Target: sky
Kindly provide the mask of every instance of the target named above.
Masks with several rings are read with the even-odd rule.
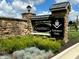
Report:
[[[27,12],[27,8],[26,8],[29,4],[32,8],[31,12],[36,13],[38,15],[46,15],[51,13],[49,9],[52,5],[53,4],[62,2],[69,1],[71,5],[71,10],[69,14],[69,20],[74,20],[72,21],[76,20],[76,16],[78,15],[79,17],[79,0],[0,0],[0,17],[5,17],[18,18],[22,18],[21,15],[23,13]]]

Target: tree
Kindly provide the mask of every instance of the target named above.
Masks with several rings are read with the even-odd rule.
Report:
[[[70,27],[70,31],[73,24],[73,22],[71,21],[69,21],[68,26]]]

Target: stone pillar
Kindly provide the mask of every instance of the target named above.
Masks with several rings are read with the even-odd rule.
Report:
[[[34,15],[35,17],[35,14],[31,13],[22,13],[22,18],[23,20],[27,20],[26,24],[27,22],[27,34],[31,34],[29,33],[33,32],[33,30],[31,20]]]
[[[68,39],[68,14],[66,14],[64,18],[64,39],[63,39],[66,44],[69,40]]]
[[[52,21],[52,24],[53,24],[52,29],[53,29],[51,33],[52,33],[52,37],[55,37],[56,39],[59,39],[60,38],[63,39],[63,41],[66,43],[68,42],[68,15],[71,9],[71,7],[69,2],[62,2],[62,3],[54,4],[52,8],[50,8],[50,10],[52,12],[52,16],[55,19]],[[59,22],[56,22],[56,20],[59,20]],[[60,26],[61,23],[61,26]],[[63,25],[65,25],[63,26]],[[55,22],[56,22],[56,23]],[[57,27],[57,28],[56,28]],[[63,35],[62,34],[63,34]],[[58,38],[57,38],[58,37]]]
[[[51,20],[53,20],[54,23],[54,21],[53,18],[56,19],[55,20],[59,19],[58,20],[62,19],[63,22],[64,20],[64,25],[63,23],[64,26],[62,32],[64,29],[64,35],[63,33],[64,37],[62,36],[61,38],[59,35],[59,37],[55,35],[52,37],[55,37],[58,41],[58,39],[62,39],[66,44],[68,41],[68,14],[70,14],[65,11],[60,11],[62,12],[58,11],[60,12],[52,12],[52,17],[53,17]],[[56,30],[60,30],[58,29],[53,29]],[[60,35],[60,32],[56,32],[59,33]],[[61,21],[60,23],[62,24]],[[53,32],[52,31],[52,33],[53,33]],[[57,37],[58,37],[58,38],[57,39]]]

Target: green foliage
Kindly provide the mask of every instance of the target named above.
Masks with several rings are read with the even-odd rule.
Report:
[[[79,25],[77,24],[79,23],[70,21],[69,24],[69,31],[78,31],[78,27],[77,26]]]
[[[73,31],[74,32],[69,32],[69,38],[70,40],[75,42],[79,42],[79,32]]]
[[[46,51],[51,50],[54,52],[58,51],[59,47],[60,49],[61,44],[59,42],[55,41],[54,41],[47,39],[46,39],[37,38],[33,40],[36,47],[40,48],[41,49],[45,49]],[[40,40],[39,41],[39,39],[40,39]]]
[[[54,55],[51,50],[47,51],[43,50],[38,49],[40,48],[33,47],[29,47],[31,48],[26,48],[23,50],[21,50],[13,52],[13,54],[11,54],[15,57],[17,57],[17,59],[50,59],[53,55],[54,57]],[[14,59],[15,59],[15,58],[14,57]]]
[[[40,48],[41,49],[45,49],[46,51],[51,50],[54,52],[58,51],[61,46],[60,42],[58,41],[52,41],[50,38],[38,36],[26,35],[28,36],[21,36],[11,37],[4,39],[0,39],[0,51],[5,51],[9,53],[11,53],[17,50],[20,50],[26,48],[35,46],[36,47]]]

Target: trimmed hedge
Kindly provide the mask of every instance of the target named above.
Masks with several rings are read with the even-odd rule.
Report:
[[[30,47],[38,47],[36,48],[47,50],[45,51],[52,50],[53,52],[57,52],[61,46],[61,43],[57,41],[54,41],[49,38],[40,36],[36,36],[29,35],[25,36],[21,36],[11,37],[4,39],[0,39],[0,51],[4,51],[8,53],[11,53],[17,50],[19,50]]]

